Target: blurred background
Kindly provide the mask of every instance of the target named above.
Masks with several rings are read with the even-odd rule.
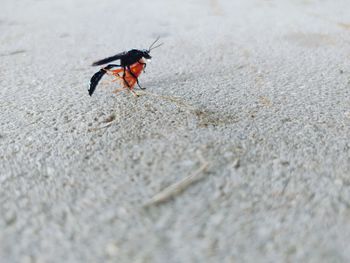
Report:
[[[269,0],[109,1],[1,0],[0,31],[0,262],[263,262],[349,262],[350,256],[347,247],[350,237],[349,215],[350,121],[349,89],[350,85],[350,33],[349,2],[344,0]],[[107,75],[90,98],[87,91],[91,76],[100,68],[91,66],[92,62],[133,48],[146,49],[159,35],[164,45],[150,52],[153,58],[140,78],[141,85],[148,89],[138,99],[127,93],[112,94],[117,85]],[[166,188],[194,175],[199,179],[157,204],[152,198]]]

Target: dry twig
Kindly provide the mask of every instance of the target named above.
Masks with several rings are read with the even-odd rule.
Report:
[[[177,195],[187,189],[189,186],[203,178],[203,174],[207,169],[209,165],[210,164],[206,161],[204,159],[199,153],[199,158],[202,163],[201,167],[191,174],[179,181],[167,187],[152,197],[144,206],[147,207],[151,205],[157,204],[168,201],[171,198]]]

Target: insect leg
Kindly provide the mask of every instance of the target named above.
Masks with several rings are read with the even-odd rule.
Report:
[[[145,69],[147,64],[145,63],[143,63],[139,61],[138,63],[141,63],[139,64],[144,65],[143,67],[143,71],[145,74]]]
[[[130,90],[130,91],[135,97],[139,97],[139,93],[138,95],[134,90]]]
[[[131,88],[129,84],[125,78],[126,76],[126,68],[124,65],[123,70],[124,70],[123,73],[123,78],[124,82],[130,90],[130,88]],[[130,69],[128,66],[128,69],[130,72],[132,74]]]
[[[118,88],[113,91],[114,94],[118,94],[116,93],[120,92],[126,88],[124,87],[120,87],[122,88]]]
[[[110,69],[114,67],[123,67],[121,65],[113,64],[109,64],[104,68],[106,69]]]
[[[110,69],[114,68],[115,67],[121,67],[121,65],[113,64],[108,64],[107,66],[102,69],[104,70],[108,73],[110,73]]]
[[[144,90],[146,88],[142,88],[139,83],[138,79],[133,73],[130,68],[130,66],[128,66],[128,69],[131,75],[135,80],[136,78],[137,85],[138,85],[140,89]]]

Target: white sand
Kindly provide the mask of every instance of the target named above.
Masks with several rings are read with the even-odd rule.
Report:
[[[0,262],[160,262],[350,262],[350,220],[350,44],[350,2],[345,0],[276,0],[222,1],[218,0],[164,1],[91,1],[1,0],[0,20]],[[152,52],[153,59],[139,80],[149,93],[137,99],[126,93],[116,96],[111,93],[116,84],[100,84],[92,98],[87,95],[88,78],[99,69],[88,66],[95,60],[132,48],[146,48],[159,35],[165,44]],[[198,181],[157,205],[142,206],[163,189],[196,172],[205,161],[208,165]]]

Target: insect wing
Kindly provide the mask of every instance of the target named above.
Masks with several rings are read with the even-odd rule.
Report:
[[[110,57],[105,58],[101,60],[97,61],[92,64],[92,66],[96,66],[106,64],[113,61],[120,59],[124,56],[125,56],[127,52],[125,51],[126,52],[122,52]]]

